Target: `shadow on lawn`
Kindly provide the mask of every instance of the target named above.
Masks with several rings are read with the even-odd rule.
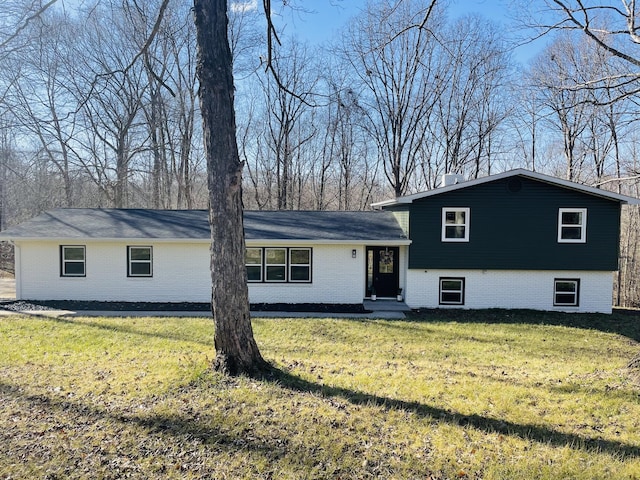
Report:
[[[65,325],[76,325],[80,327],[87,327],[123,335],[133,335],[150,338],[154,338],[184,342],[195,343],[210,347],[213,345],[213,333],[210,340],[205,339],[195,333],[193,335],[162,332],[149,332],[145,327],[144,321],[136,318],[126,325],[122,323],[118,324],[102,323],[98,321],[88,320],[88,317],[83,317],[83,320],[72,317],[53,317],[41,314],[29,314],[29,316],[38,318],[48,321]]]
[[[274,382],[283,387],[294,391],[311,393],[320,395],[324,397],[338,397],[356,405],[370,405],[385,409],[398,409],[413,413],[420,417],[428,418],[453,425],[468,426],[486,433],[495,433],[512,436],[545,444],[562,447],[567,446],[573,449],[586,450],[596,453],[601,452],[622,457],[640,457],[640,446],[633,445],[613,440],[587,437],[558,431],[544,425],[521,424],[475,414],[466,415],[450,410],[419,403],[379,396],[338,387],[333,387],[310,382],[290,373],[277,369],[273,369],[272,373],[262,380]]]
[[[479,323],[494,324],[517,324],[548,325],[597,330],[607,333],[615,333],[640,342],[640,310],[620,309],[614,309],[612,315],[591,313],[569,313],[529,310],[485,309],[481,310],[445,309],[423,309],[410,312],[407,318],[414,321],[437,322]]]
[[[231,431],[220,426],[208,416],[208,412],[189,412],[180,411],[158,414],[150,413],[142,415],[117,409],[102,407],[70,399],[39,394],[28,394],[19,387],[0,381],[0,399],[14,400],[20,403],[19,407],[47,418],[52,414],[72,415],[79,426],[106,420],[122,425],[136,425],[146,430],[149,435],[168,435],[181,439],[197,438],[209,445],[226,450],[250,450],[261,453],[265,458],[273,460],[286,455],[296,454],[303,458],[311,454],[303,448],[292,453],[286,439],[245,435],[243,430]],[[640,447],[626,443],[559,432],[545,426],[520,424],[478,415],[464,415],[448,410],[419,403],[393,399],[337,387],[331,387],[307,381],[289,373],[275,369],[267,376],[262,376],[260,380],[275,383],[281,388],[297,392],[316,394],[325,398],[337,397],[356,405],[367,405],[377,407],[383,410],[398,409],[412,413],[422,418],[428,418],[453,425],[468,426],[485,433],[498,433],[550,445],[597,453],[605,453],[621,459],[640,457]]]

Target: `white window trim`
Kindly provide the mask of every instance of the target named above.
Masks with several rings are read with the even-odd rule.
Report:
[[[439,280],[439,305],[465,305],[465,278],[459,277],[441,277]],[[459,281],[461,288],[458,290],[443,290],[443,281]],[[460,302],[456,302],[446,301],[443,300],[443,293],[460,293]]]
[[[569,279],[555,278],[554,281],[554,290],[553,305],[559,307],[579,307],[580,279]],[[556,296],[559,294],[568,294],[571,292],[559,292],[557,289],[557,284],[562,282],[565,283],[572,283],[575,285],[575,289],[573,293],[575,299],[573,303],[556,303]]]
[[[441,241],[443,242],[469,242],[470,211],[470,207],[442,207],[442,214]],[[446,214],[449,212],[463,212],[464,214],[465,220],[464,224],[446,224]],[[464,238],[450,238],[446,237],[446,226],[464,226]]]
[[[61,257],[61,277],[86,277],[86,246],[82,245],[61,245],[61,249],[60,253]],[[83,260],[65,260],[65,250],[68,248],[81,248],[83,251]],[[65,265],[69,263],[83,263],[83,273],[81,274],[65,273]]]
[[[289,282],[294,283],[311,283],[312,267],[312,249],[304,247],[290,247],[288,253],[288,270]],[[295,264],[291,261],[292,251],[296,250],[303,250],[308,251],[309,255],[309,263],[299,264]],[[308,280],[293,280],[291,273],[293,266],[306,267],[308,268],[309,277]]]
[[[587,214],[587,208],[559,208],[558,215],[558,235],[557,239],[558,243],[586,243]],[[562,224],[562,219],[563,213],[582,213],[582,225],[566,224]],[[563,227],[568,227],[572,228],[581,227],[581,237],[578,239],[562,239],[562,231]]]
[[[145,245],[132,245],[127,247],[127,276],[135,278],[148,278],[153,277],[153,247]],[[132,260],[131,255],[131,249],[149,249],[149,260]],[[135,264],[149,264],[149,274],[137,274],[132,272],[132,265]]]

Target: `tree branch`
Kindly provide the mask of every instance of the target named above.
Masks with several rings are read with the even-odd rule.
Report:
[[[30,16],[25,19],[24,23],[17,28],[15,32],[6,39],[0,43],[0,48],[3,48],[19,35],[21,31],[28,27],[29,23],[37,18],[42,14],[50,7],[58,1],[56,0],[51,0]]]

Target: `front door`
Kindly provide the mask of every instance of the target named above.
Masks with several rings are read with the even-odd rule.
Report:
[[[367,289],[366,295],[369,296],[374,292],[379,297],[396,297],[399,287],[399,247],[377,247],[367,247],[366,251],[367,253],[367,283],[366,281]]]

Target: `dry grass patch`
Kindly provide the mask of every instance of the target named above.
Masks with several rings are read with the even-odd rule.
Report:
[[[208,319],[59,319],[11,317],[0,320],[0,405],[0,478],[234,478],[557,479],[640,478],[640,388],[624,368],[638,350],[638,316],[570,316],[498,311],[494,312],[427,312],[406,321],[256,319],[253,326],[263,353],[278,369],[269,379],[227,378],[211,372],[212,324]]]

